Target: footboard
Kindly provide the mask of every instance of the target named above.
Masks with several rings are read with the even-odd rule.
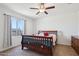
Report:
[[[40,53],[47,55],[53,55],[53,38],[52,37],[38,36],[26,35],[22,35],[22,40],[21,45],[22,43],[22,50],[25,46],[26,47],[30,49],[34,50]]]

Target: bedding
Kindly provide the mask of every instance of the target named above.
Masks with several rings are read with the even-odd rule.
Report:
[[[38,34],[36,35],[38,36],[44,36],[44,34],[42,33]]]
[[[56,35],[54,34],[49,34],[49,36],[53,38],[53,44],[55,47],[56,43]]]

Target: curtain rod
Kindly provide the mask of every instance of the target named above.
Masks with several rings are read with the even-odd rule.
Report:
[[[6,15],[18,18],[21,18],[25,20],[26,21],[24,17],[20,16],[22,17],[20,17],[9,15],[5,13],[2,15]]]
[[[11,16],[13,15],[10,15],[5,13],[2,15],[7,15]],[[16,16],[12,16],[15,17],[16,17]]]
[[[5,12],[3,15],[7,15]]]

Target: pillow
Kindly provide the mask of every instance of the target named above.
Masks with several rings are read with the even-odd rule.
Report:
[[[44,36],[49,36],[48,32],[44,32]]]
[[[38,34],[35,34],[35,36],[38,36]]]
[[[44,34],[42,33],[40,33],[39,36],[44,36]]]

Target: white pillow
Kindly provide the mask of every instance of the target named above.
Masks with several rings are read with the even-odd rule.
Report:
[[[42,33],[40,33],[39,36],[44,36],[44,34]]]

